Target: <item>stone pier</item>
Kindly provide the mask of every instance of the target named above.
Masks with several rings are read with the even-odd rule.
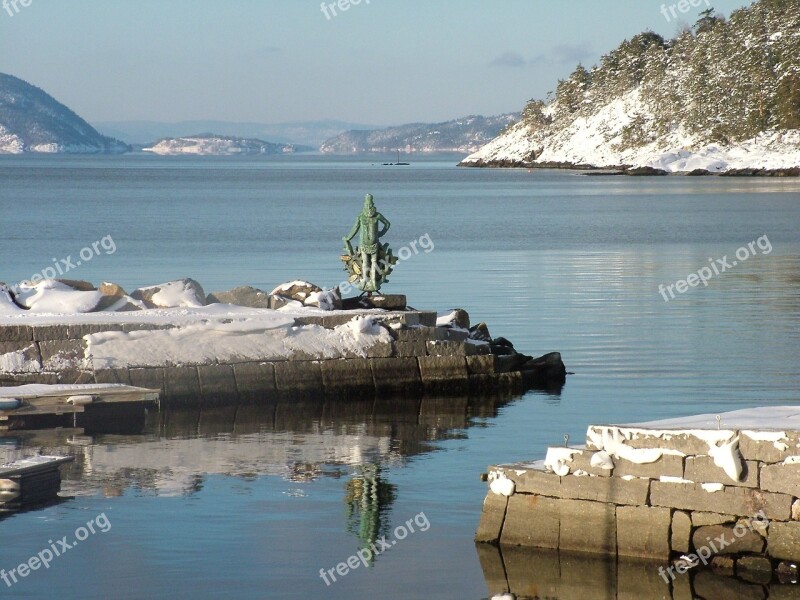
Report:
[[[280,326],[267,325],[263,330],[246,331],[258,351],[258,335],[263,335],[265,352],[243,357],[235,353],[239,338],[233,337],[232,352],[219,351],[201,360],[182,360],[180,354],[163,359],[140,353],[133,357],[105,356],[102,360],[93,354],[90,343],[107,338],[109,334],[128,334],[133,343],[150,334],[179,334],[188,327],[229,328],[235,319],[200,315],[176,324],[164,323],[164,317],[148,319],[142,312],[82,315],[45,320],[32,314],[0,323],[0,385],[8,386],[29,383],[119,383],[160,390],[165,406],[196,405],[207,406],[305,396],[336,396],[359,397],[383,394],[410,396],[425,393],[440,395],[519,393],[534,387],[559,388],[565,381],[565,369],[558,352],[533,359],[487,341],[472,339],[469,330],[454,325],[438,326],[436,312],[384,310],[336,310],[321,314],[302,314]],[[370,319],[378,333],[372,336],[377,342],[351,350],[335,348],[319,355],[299,348],[283,351],[282,340],[298,334],[334,337],[356,319]],[[276,311],[251,309],[257,318]],[[283,353],[275,355],[276,343]]]
[[[800,558],[800,418],[800,407],[770,407],[629,426],[589,425],[585,446],[549,448],[545,460],[530,463],[500,464],[489,467],[487,478],[489,486],[476,536],[476,542],[630,558],[672,562],[670,577],[703,565],[728,568],[731,572],[764,571],[769,579],[773,570],[790,569]]]

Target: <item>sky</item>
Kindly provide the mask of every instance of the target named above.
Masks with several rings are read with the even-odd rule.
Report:
[[[327,0],[323,11],[320,0],[0,0],[0,72],[15,75],[45,90],[90,122],[147,120],[156,121],[213,120],[268,123],[330,119],[379,125],[442,121],[472,114],[492,115],[521,110],[528,98],[543,98],[580,63],[589,66],[623,40],[648,29],[672,38],[682,25],[694,23],[709,0],[693,0],[698,6],[655,0],[362,0]],[[750,2],[715,0],[712,6],[725,16]]]

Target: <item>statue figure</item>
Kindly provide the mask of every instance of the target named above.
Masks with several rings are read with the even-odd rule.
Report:
[[[364,205],[351,232],[343,238],[346,254],[340,257],[345,264],[345,269],[350,274],[349,281],[368,294],[379,291],[382,284],[388,282],[388,277],[397,261],[393,255],[388,243],[380,244],[380,238],[390,229],[390,222],[380,213],[376,211],[372,194],[366,194]],[[360,232],[359,246],[354,250],[350,241]]]

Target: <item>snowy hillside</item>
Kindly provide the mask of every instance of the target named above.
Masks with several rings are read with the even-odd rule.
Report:
[[[206,155],[210,156],[231,155],[275,154],[311,151],[311,148],[289,144],[275,144],[261,140],[224,136],[219,136],[212,134],[201,134],[197,136],[161,139],[150,147],[143,148],[144,151],[160,155]]]
[[[341,154],[373,152],[390,153],[400,150],[404,152],[473,152],[496,136],[506,127],[514,122],[518,115],[508,114],[493,117],[471,116],[441,123],[431,124],[416,123],[376,130],[350,130],[326,141],[320,148],[321,152]]]
[[[128,146],[117,140],[103,136],[75,113],[40,89],[16,77],[0,73],[0,154],[43,153],[121,153],[129,150]]]
[[[589,70],[579,66],[567,80],[559,81],[553,102],[530,101],[523,111],[521,121],[460,163],[465,166],[537,166],[652,167],[670,172],[687,172],[699,169],[717,173],[735,169],[787,169],[800,167],[800,0],[762,0],[748,8],[733,12],[728,22],[709,13],[674,40],[667,41],[651,32],[638,35],[603,57],[599,65]]]

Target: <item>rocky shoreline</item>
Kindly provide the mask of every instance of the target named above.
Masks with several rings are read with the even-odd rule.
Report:
[[[717,173],[702,169],[697,169],[672,173],[665,170],[652,167],[634,167],[630,165],[605,166],[599,167],[594,165],[582,163],[521,161],[510,159],[499,159],[489,160],[480,159],[473,161],[461,161],[457,166],[461,167],[484,168],[550,169],[589,171],[584,175],[596,175],[659,176],[674,175],[683,176],[709,176],[713,175],[731,177],[800,177],[800,167],[774,169],[754,168],[737,168]]]

